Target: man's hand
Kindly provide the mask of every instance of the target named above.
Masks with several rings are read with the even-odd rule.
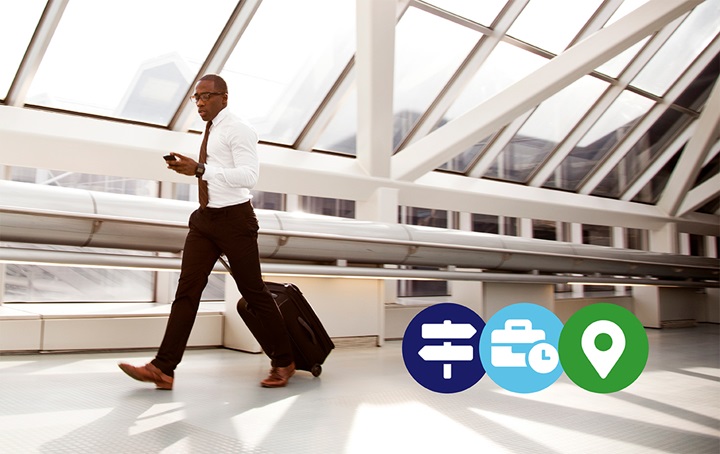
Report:
[[[172,152],[170,154],[176,157],[176,160],[167,161],[168,168],[176,172],[181,174],[190,176],[194,176],[198,165],[197,161],[191,158],[182,155],[178,153]]]

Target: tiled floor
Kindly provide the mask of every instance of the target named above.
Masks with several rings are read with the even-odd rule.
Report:
[[[258,384],[269,366],[265,357],[220,349],[189,351],[177,372],[174,391],[155,391],[152,386],[129,379],[116,367],[117,361],[145,362],[153,352],[13,355],[0,356],[0,453],[296,453],[468,453],[472,452],[549,453],[720,453],[720,325],[703,325],[693,328],[648,331],[651,357],[641,377],[627,389],[606,396],[582,390],[563,375],[557,383],[538,393],[522,395],[505,392],[487,377],[465,392],[448,395],[433,393],[416,384],[403,365],[400,342],[391,342],[381,348],[350,348],[333,350],[319,379],[300,371],[285,389],[262,389]]]

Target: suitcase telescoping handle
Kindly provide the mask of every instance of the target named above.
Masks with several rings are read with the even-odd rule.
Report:
[[[222,264],[226,269],[231,276],[233,275],[232,271],[228,263],[224,258],[223,256],[220,256],[219,259]]]

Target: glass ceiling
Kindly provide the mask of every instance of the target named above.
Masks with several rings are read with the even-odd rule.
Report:
[[[218,71],[230,85],[231,108],[257,126],[262,141],[296,148],[309,129],[320,127],[314,143],[303,142],[303,150],[355,155],[357,93],[353,68],[356,43],[355,0],[216,0],[211,4],[197,0],[110,1],[76,0],[49,3],[38,0],[0,3],[0,16],[13,18],[0,29],[0,97],[5,104],[49,109],[172,128],[200,71],[213,59],[224,62]],[[698,117],[720,70],[717,52],[720,29],[720,0],[706,0],[685,16],[598,66],[595,72],[580,79],[438,168],[474,178],[491,178],[555,190],[576,191],[599,196],[655,203],[683,145],[676,140]],[[649,0],[602,1],[540,0],[426,0],[398,0],[393,99],[395,153],[401,153],[407,144],[457,118],[522,79],[577,42],[637,9]],[[718,165],[705,165],[704,179],[717,174]],[[325,109],[332,109],[322,126],[313,122]],[[201,131],[199,119],[189,129]],[[645,174],[652,167],[657,175]]]

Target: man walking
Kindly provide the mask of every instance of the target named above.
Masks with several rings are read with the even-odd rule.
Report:
[[[146,365],[138,367],[123,363],[118,365],[125,373],[136,380],[155,383],[158,389],[172,389],[175,369],[181,360],[198,311],[201,295],[216,262],[223,253],[227,256],[237,287],[253,312],[261,321],[266,338],[263,346],[272,363],[270,373],[260,384],[265,387],[284,387],[295,371],[290,340],[280,313],[262,278],[257,240],[258,224],[251,202],[250,189],[255,186],[259,175],[259,163],[257,153],[258,135],[248,124],[227,110],[228,92],[226,82],[218,75],[210,74],[202,77],[196,85],[192,99],[206,125],[198,161],[177,153],[170,153],[175,159],[168,159],[168,168],[181,174],[198,177],[200,208],[191,214],[183,253],[180,278],[163,340],[154,359]]]

